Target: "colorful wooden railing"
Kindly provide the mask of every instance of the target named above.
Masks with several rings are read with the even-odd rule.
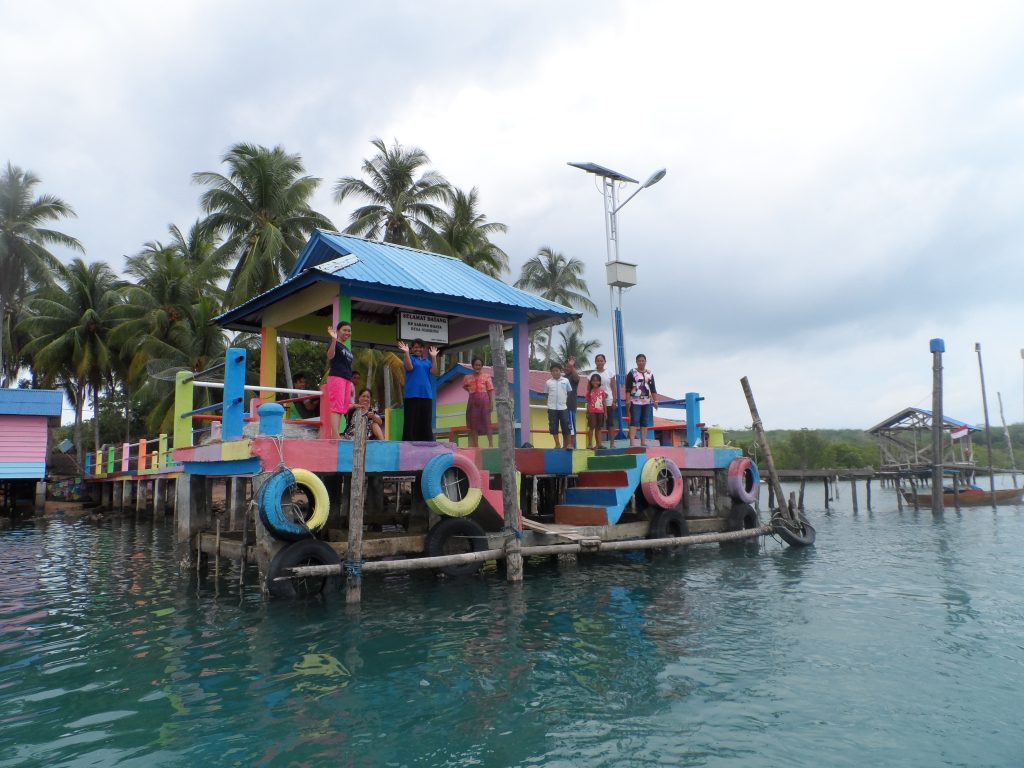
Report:
[[[154,472],[162,470],[174,471],[179,465],[173,460],[172,451],[169,445],[168,435],[162,434],[155,438],[140,438],[138,442],[115,445],[106,445],[86,455],[84,473],[87,478],[93,478],[135,472]]]

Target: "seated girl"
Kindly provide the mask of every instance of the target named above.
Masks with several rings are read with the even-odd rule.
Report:
[[[383,422],[379,415],[371,409],[372,397],[371,391],[366,387],[359,391],[355,404],[349,409],[346,419],[346,427],[342,435],[342,439],[354,439],[355,414],[358,409],[366,414],[367,439],[384,440],[382,427]]]

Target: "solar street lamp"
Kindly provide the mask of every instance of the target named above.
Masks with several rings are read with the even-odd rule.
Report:
[[[625,205],[643,190],[661,181],[667,173],[667,169],[660,169],[651,174],[642,184],[635,179],[594,163],[581,163],[569,162],[570,166],[578,168],[601,178],[604,203],[607,246],[606,272],[612,317],[612,340],[616,362],[616,382],[614,386],[616,409],[616,439],[624,439],[622,405],[619,384],[624,382],[626,364],[623,337],[622,310],[622,290],[637,285],[635,263],[619,261],[617,215]],[[641,184],[623,202],[618,202],[618,191],[627,184]]]

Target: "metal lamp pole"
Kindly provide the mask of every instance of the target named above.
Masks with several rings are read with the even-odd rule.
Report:
[[[622,323],[622,289],[636,285],[636,265],[619,261],[617,213],[641,191],[659,182],[668,172],[664,169],[658,170],[621,203],[618,202],[618,187],[627,183],[640,184],[637,180],[593,163],[572,163],[568,164],[594,174],[602,179],[602,191],[604,203],[607,247],[606,273],[609,290],[609,300],[612,317],[612,341],[616,363],[615,382],[613,386],[616,405],[616,439],[622,439],[626,436],[623,427],[623,411],[620,384],[624,385],[626,367]]]

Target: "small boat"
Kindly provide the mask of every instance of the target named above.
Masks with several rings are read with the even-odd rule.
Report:
[[[992,504],[992,491],[975,486],[959,489],[959,506],[988,506]],[[1024,489],[996,489],[995,494],[995,504],[1000,505],[1019,504],[1024,503]],[[932,502],[931,492],[916,494],[900,489],[905,502],[919,506],[930,507]],[[953,490],[947,487],[943,489],[943,507],[957,507],[956,495]]]

